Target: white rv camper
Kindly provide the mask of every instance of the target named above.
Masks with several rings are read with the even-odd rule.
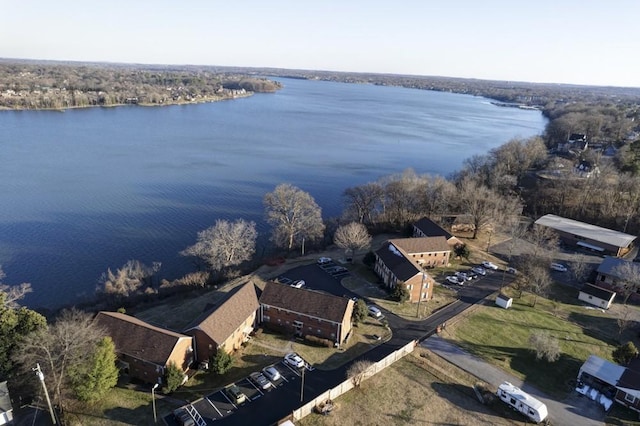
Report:
[[[513,408],[526,416],[530,419],[537,423],[542,422],[547,417],[548,413],[546,405],[515,386],[508,382],[503,382],[499,387],[497,393],[498,397]]]

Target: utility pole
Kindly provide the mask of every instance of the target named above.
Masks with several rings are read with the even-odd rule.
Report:
[[[300,400],[301,404],[303,402],[304,388],[304,380],[306,367],[303,366],[302,370],[301,379],[302,377],[301,384]]]
[[[41,370],[39,363],[37,363],[35,368],[32,368],[33,371],[36,372],[36,376],[38,377],[42,385],[45,395],[49,410],[52,422],[55,426],[57,424],[56,419],[50,399],[46,385],[44,379],[44,375]]]
[[[155,383],[151,390],[152,394],[153,416],[154,414],[154,423],[157,423],[157,418],[155,402],[155,389],[160,385],[157,383]]]

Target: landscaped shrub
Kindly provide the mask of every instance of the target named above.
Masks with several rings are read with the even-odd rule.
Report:
[[[304,338],[305,340],[318,346],[324,346],[330,348],[334,346],[333,342],[331,340],[312,335],[306,335]]]

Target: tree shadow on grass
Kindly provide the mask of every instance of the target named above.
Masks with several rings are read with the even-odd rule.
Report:
[[[459,407],[469,412],[473,411],[484,414],[493,414],[508,418],[515,420],[521,420],[521,418],[515,416],[512,410],[504,409],[498,405],[499,401],[489,402],[487,406],[479,401],[473,388],[462,384],[434,382],[431,386],[438,396],[446,400],[451,404]]]
[[[614,346],[619,344],[619,340],[623,340],[628,336],[630,341],[634,336],[632,330],[637,324],[633,321],[628,328],[627,332],[620,334],[618,322],[617,318],[596,316],[585,313],[572,312],[569,316],[569,320],[580,325],[582,327],[584,334],[598,340],[606,342],[610,345]]]

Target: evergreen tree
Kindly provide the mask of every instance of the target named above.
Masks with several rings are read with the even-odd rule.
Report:
[[[363,299],[358,299],[354,305],[354,309],[352,315],[352,321],[357,324],[365,320],[368,315],[368,309],[366,303]]]
[[[185,375],[183,371],[172,361],[168,366],[165,373],[165,383],[164,390],[166,393],[170,393],[180,387],[184,382]]]
[[[118,376],[118,369],[116,365],[116,360],[115,345],[110,337],[105,337],[100,340],[96,346],[94,354],[86,364],[74,366],[71,375],[72,384],[74,392],[77,398],[82,401],[96,401],[102,397],[117,384]]]
[[[233,363],[233,358],[223,349],[221,347],[211,359],[211,368],[214,373],[222,375],[228,371],[232,367]]]

